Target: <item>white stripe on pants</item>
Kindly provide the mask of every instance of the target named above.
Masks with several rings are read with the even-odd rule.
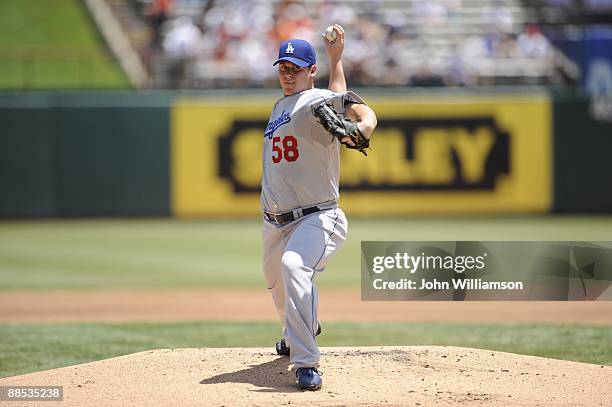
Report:
[[[308,215],[286,225],[280,227],[264,219],[262,235],[263,239],[263,263],[264,275],[278,314],[283,325],[283,336],[290,349],[290,362],[296,367],[319,367],[320,354],[315,339],[315,334],[318,327],[317,311],[318,307],[318,295],[314,280],[316,273],[324,270],[326,265],[346,239],[348,223],[342,209],[335,208]]]

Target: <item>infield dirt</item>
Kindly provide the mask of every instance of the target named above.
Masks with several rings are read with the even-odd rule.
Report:
[[[0,292],[0,323],[20,324],[25,323],[95,322],[172,321],[215,320],[228,321],[278,321],[270,294],[266,289],[255,290],[201,289],[184,290],[110,290],[106,291],[88,290],[37,290]],[[612,325],[612,301],[550,302],[495,301],[491,302],[411,301],[362,302],[358,290],[321,289],[320,294],[320,320],[326,322],[337,321],[354,322],[460,322],[504,324],[509,323],[549,323],[597,325]]]

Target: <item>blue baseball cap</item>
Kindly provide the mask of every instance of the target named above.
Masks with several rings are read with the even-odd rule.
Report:
[[[305,67],[316,64],[316,55],[315,50],[310,43],[301,39],[291,39],[282,43],[279,48],[279,56],[277,61],[272,65],[274,66],[283,61],[288,61],[300,67]]]

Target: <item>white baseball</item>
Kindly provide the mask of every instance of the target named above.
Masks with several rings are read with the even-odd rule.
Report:
[[[325,37],[328,42],[330,42],[330,43],[335,41],[337,37],[337,34],[333,26],[328,26],[325,32]]]

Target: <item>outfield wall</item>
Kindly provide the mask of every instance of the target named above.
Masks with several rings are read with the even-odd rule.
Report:
[[[251,96],[220,94],[181,95],[176,93],[156,92],[148,93],[0,94],[0,217],[141,216],[258,216],[258,189],[261,172],[261,140],[276,94]],[[341,204],[348,214],[367,216],[394,216],[415,214],[484,213],[612,212],[611,161],[604,156],[612,149],[612,124],[593,121],[589,114],[589,101],[581,96],[533,91],[505,93],[411,92],[389,94],[361,91],[380,119],[369,157],[342,148]]]
[[[160,215],[170,214],[169,190],[169,110],[167,106],[122,105],[117,103],[92,104],[90,100],[75,95],[55,96],[34,96],[0,97],[0,217],[16,217]]]
[[[612,122],[593,120],[591,112],[598,107],[585,95],[566,94],[554,94],[554,175],[554,211],[562,213],[612,213]],[[612,106],[608,101],[607,109],[612,111]]]

